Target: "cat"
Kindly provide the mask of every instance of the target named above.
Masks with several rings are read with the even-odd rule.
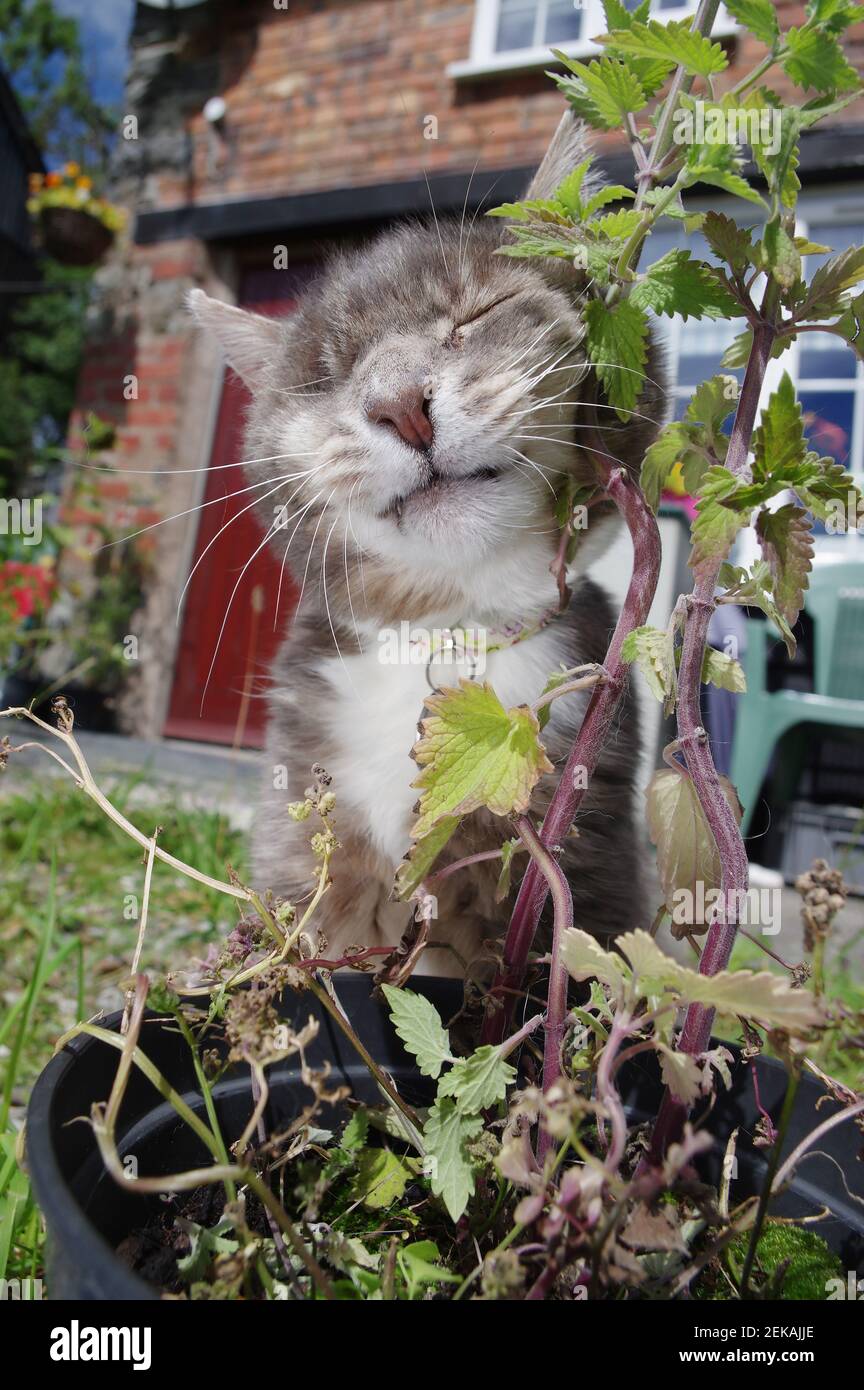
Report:
[[[568,578],[573,596],[562,614],[553,564],[559,545],[555,495],[567,478],[592,479],[590,456],[579,448],[580,404],[588,387],[580,305],[585,286],[569,263],[496,255],[508,233],[499,221],[476,217],[396,226],[362,249],[337,253],[288,318],[273,321],[191,292],[190,308],[252,393],[246,436],[249,482],[261,485],[258,512],[280,559],[286,558],[303,584],[299,609],[272,671],[263,793],[251,837],[254,886],[296,903],[310,894],[316,862],[308,843],[314,825],[290,819],[285,805],[304,796],[315,763],[331,776],[339,848],[331,861],[332,883],[315,917],[332,959],[351,946],[396,946],[412,916],[412,906],[393,897],[394,872],[409,848],[418,769],[411,755],[429,688],[476,674],[457,647],[427,670],[423,661],[384,662],[382,639],[407,623],[410,638],[461,624],[485,631],[488,649],[483,675],[506,707],[537,699],[551,672],[603,659],[616,616],[607,596],[579,572],[608,545],[619,523],[611,507],[595,508]],[[641,852],[633,801],[639,739],[634,701],[627,696],[560,860],[573,890],[575,924],[602,936],[641,921]],[[500,863],[486,859],[436,882],[437,912],[417,970],[447,976],[483,971],[508,921],[512,898],[495,901]],[[608,406],[607,446],[628,468],[637,469],[660,415],[659,367],[652,351],[638,413],[623,427]],[[526,196],[546,198],[585,156],[584,129],[569,115],[564,117]],[[506,820],[481,811],[466,818],[435,867],[499,846],[514,833]],[[542,737],[550,759],[559,770],[584,715],[588,691],[555,700]],[[530,810],[541,817],[557,781],[557,771],[538,783]]]

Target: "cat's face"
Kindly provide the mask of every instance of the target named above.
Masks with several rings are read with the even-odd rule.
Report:
[[[338,257],[289,319],[275,324],[192,293],[198,319],[217,333],[228,359],[254,393],[247,434],[249,482],[260,484],[260,511],[280,558],[290,541],[289,564],[298,572],[322,576],[338,607],[351,566],[362,556],[366,589],[432,596],[493,586],[496,570],[518,566],[520,555],[541,556],[544,574],[557,548],[556,496],[569,475],[590,476],[590,460],[576,447],[579,386],[585,375],[578,295],[563,288],[573,273],[565,266],[558,282],[535,265],[494,254],[501,241],[497,225],[406,227],[379,238],[368,250]]]

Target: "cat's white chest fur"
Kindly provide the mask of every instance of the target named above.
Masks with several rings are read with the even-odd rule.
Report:
[[[334,697],[328,716],[335,758],[331,752],[329,769],[338,803],[357,820],[394,870],[410,846],[410,832],[419,791],[411,786],[419,771],[410,753],[418,737],[418,724],[430,689],[423,664],[384,664],[379,644],[372,642],[364,653],[326,659],[318,668],[333,688]],[[506,708],[537,699],[551,673],[560,668],[563,652],[560,632],[554,624],[531,637],[485,656],[485,670],[476,677],[489,682]],[[470,670],[455,665],[434,667],[435,682],[453,685]]]

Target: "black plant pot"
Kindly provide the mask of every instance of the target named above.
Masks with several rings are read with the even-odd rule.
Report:
[[[144,1300],[158,1297],[158,1291],[129,1269],[115,1251],[120,1242],[160,1208],[160,1198],[122,1188],[104,1171],[90,1126],[80,1122],[95,1101],[107,1100],[119,1054],[94,1038],[80,1036],[53,1058],[34,1086],[27,1119],[27,1158],[34,1188],[46,1220],[49,1238],[48,1289],[51,1299],[90,1300]],[[815,1227],[849,1269],[864,1274],[864,1210],[847,1195],[840,1173],[854,1192],[864,1187],[864,1169],[859,1163],[860,1135],[851,1122],[833,1129],[771,1208],[773,1214],[800,1219],[828,1209],[832,1215]],[[133,1070],[118,1122],[118,1146],[121,1157],[134,1156],[141,1175],[167,1174],[213,1161],[201,1143],[137,1069]],[[722,1091],[705,1122],[716,1143],[700,1164],[705,1179],[717,1183],[728,1134],[738,1126],[737,1173],[731,1192],[734,1200],[761,1190],[766,1168],[764,1153],[749,1143],[759,1118],[750,1066],[736,1061],[731,1091]],[[391,1026],[385,1006],[372,993],[368,976],[336,977],[337,992],[359,1036],[411,1104],[422,1105],[431,1099],[432,1083],[420,1076]],[[303,1025],[310,1013],[321,1021],[320,1033],[307,1054],[312,1067],[330,1061],[334,1080],[342,1080],[360,1102],[381,1103],[377,1087],[354,1050],[312,996],[290,993],[282,1001],[282,1015],[290,1024]],[[151,1015],[143,1026],[141,1045],[171,1084],[199,1115],[204,1111],[187,1046],[174,1027]],[[621,1069],[620,1087],[629,1117],[635,1122],[654,1118],[663,1088],[653,1059],[639,1057]],[[220,1124],[228,1144],[241,1134],[253,1106],[247,1068],[226,1073],[213,1092]],[[310,1096],[290,1061],[271,1069],[268,1126],[276,1128],[294,1116]],[[824,1090],[806,1077],[801,1085],[787,1143],[789,1149],[833,1111],[833,1104],[814,1109]],[[768,1058],[756,1061],[761,1101],[777,1122],[787,1081],[784,1069]],[[446,1022],[461,1006],[462,986],[456,981],[417,978],[410,986],[430,998]],[[118,1028],[119,1013],[106,1021],[107,1027]],[[324,1113],[323,1125],[339,1117]]]

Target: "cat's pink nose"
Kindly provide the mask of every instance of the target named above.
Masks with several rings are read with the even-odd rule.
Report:
[[[367,409],[367,414],[372,421],[395,430],[406,444],[425,453],[431,447],[434,436],[433,426],[428,415],[429,401],[419,388],[396,399],[377,402]]]

